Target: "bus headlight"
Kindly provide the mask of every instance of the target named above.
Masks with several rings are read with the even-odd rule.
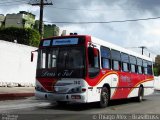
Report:
[[[42,87],[38,85],[36,85],[35,89],[36,91],[45,92],[45,89]]]

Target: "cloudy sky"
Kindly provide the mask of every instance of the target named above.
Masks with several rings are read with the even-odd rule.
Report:
[[[119,21],[137,19],[160,17],[160,0],[52,0],[53,5],[45,6],[44,13],[44,20],[46,24],[57,22],[98,22]],[[160,19],[156,19],[152,20],[140,21],[134,22],[108,23],[104,24],[100,23],[96,24],[55,24],[62,29],[65,29],[72,32],[76,32],[79,34],[88,34],[102,39],[113,43],[138,52],[142,52],[139,46],[146,46],[145,54],[148,55],[150,52],[152,57],[160,53]],[[36,15],[36,19],[40,18],[39,17],[39,6],[32,6],[27,4],[30,0],[1,0],[0,3],[0,14],[14,13],[18,13],[20,11],[27,11],[32,13]],[[38,1],[40,0],[32,0],[30,1]],[[49,3],[51,0],[48,0]]]

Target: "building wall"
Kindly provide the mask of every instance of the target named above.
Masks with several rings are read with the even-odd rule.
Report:
[[[155,63],[159,65],[160,65],[160,55],[157,55],[155,59]]]
[[[44,25],[44,38],[50,37],[53,36],[58,36],[59,34],[59,27],[58,27],[54,24],[52,25]]]
[[[22,14],[7,14],[6,17],[5,23],[5,27],[23,27],[23,23]]]
[[[2,27],[5,19],[5,16],[2,14],[0,14],[0,27]]]
[[[32,14],[24,11],[21,11],[17,14],[7,14],[6,17],[5,23],[5,27],[14,27],[29,28],[33,28],[33,27],[35,23],[35,15]]]
[[[30,61],[31,51],[33,51],[37,49],[38,48],[28,46],[15,43],[9,42],[4,41],[0,40],[0,86],[4,86],[8,85],[9,86],[14,86],[18,84],[22,85],[22,86],[26,85],[24,86],[30,85],[28,86],[34,85],[35,81],[36,65],[37,57],[35,52],[35,57],[33,62]]]

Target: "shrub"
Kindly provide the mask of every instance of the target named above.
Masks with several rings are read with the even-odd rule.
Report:
[[[39,33],[35,30],[30,28],[19,28],[13,27],[10,27],[6,28],[1,28],[0,31],[0,39],[3,40],[11,42],[14,42],[15,39],[17,42],[17,43],[27,45],[36,47],[38,46],[40,41],[40,37]]]

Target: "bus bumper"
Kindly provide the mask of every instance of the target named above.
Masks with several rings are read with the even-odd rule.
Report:
[[[36,97],[40,99],[51,101],[65,101],[69,102],[82,103],[86,103],[87,101],[86,95],[87,97],[86,93],[81,93],[67,94],[62,94],[50,93],[37,91],[36,90],[35,95]]]

